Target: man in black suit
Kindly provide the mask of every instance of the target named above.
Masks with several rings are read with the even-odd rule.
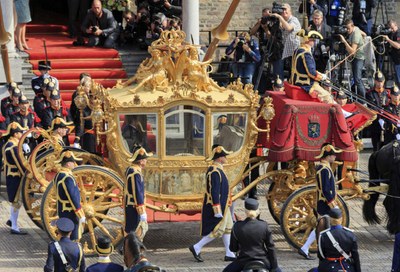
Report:
[[[316,68],[318,72],[324,73],[326,72],[326,68],[329,56],[328,52],[331,46],[331,31],[332,33],[331,27],[326,24],[323,13],[319,10],[315,10],[312,15],[312,21],[310,25],[310,30],[314,30],[319,32],[322,36],[324,40],[316,39],[313,50],[313,55],[316,62]]]
[[[329,212],[331,227],[328,229],[321,232],[318,241],[319,249],[318,254],[319,260],[318,272],[334,272],[338,271],[357,272],[361,271],[360,261],[358,251],[358,247],[355,235],[352,230],[342,226],[342,211],[338,208],[334,208]]]
[[[56,223],[58,235],[60,235],[60,240],[58,241],[51,242],[48,247],[48,255],[46,263],[44,267],[44,272],[61,271],[69,271],[68,266],[76,271],[82,272],[85,271],[85,260],[83,252],[82,247],[78,242],[71,241],[70,236],[75,227],[74,223],[71,219],[63,217],[57,220]]]
[[[238,272],[242,271],[246,264],[252,261],[260,261],[265,264],[265,268],[272,272],[281,271],[278,265],[274,243],[272,239],[272,234],[266,221],[258,219],[259,213],[259,204],[257,200],[248,197],[245,201],[246,219],[235,223],[232,229],[230,244],[230,250],[237,253],[237,259],[235,260],[224,269],[223,272]]]

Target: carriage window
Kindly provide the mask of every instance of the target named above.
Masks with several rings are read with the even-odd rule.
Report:
[[[166,130],[165,134],[166,140],[166,155],[177,156],[186,156],[184,155],[200,156],[204,156],[204,133],[203,135],[205,119],[204,111],[199,108],[191,106],[177,106],[167,110],[165,113],[165,126]]]
[[[155,114],[139,115],[141,114],[128,114],[124,115],[120,115],[120,125],[121,133],[124,145],[126,149],[132,152],[134,144],[142,146],[149,152],[157,153],[157,115]]]
[[[219,144],[223,146],[227,151],[238,151],[242,147],[245,134],[247,115],[246,113],[214,113],[212,118],[213,122],[213,144]]]

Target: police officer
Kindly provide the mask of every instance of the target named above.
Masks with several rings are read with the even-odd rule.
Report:
[[[206,160],[214,162],[208,169],[206,175],[206,190],[203,201],[201,225],[201,231],[202,239],[197,243],[188,248],[199,263],[204,261],[200,254],[202,248],[216,238],[222,236],[226,252],[224,260],[227,261],[231,261],[235,260],[235,255],[229,248],[230,238],[231,234],[230,234],[233,223],[230,210],[229,211],[230,201],[230,196],[229,183],[226,175],[223,169],[223,165],[228,162],[226,156],[232,153],[225,150],[221,145],[216,144],[212,146],[212,152],[211,157]]]
[[[53,181],[56,188],[57,194],[57,213],[60,218],[68,218],[72,220],[74,224],[74,229],[72,230],[71,237],[72,240],[79,240],[81,236],[82,232],[82,224],[86,222],[86,218],[84,212],[81,207],[81,197],[79,188],[77,183],[72,173],[72,169],[76,167],[78,161],[82,161],[82,159],[75,157],[71,151],[67,150],[63,150],[60,159],[54,162],[61,164],[61,168],[55,177]]]
[[[290,83],[299,86],[311,96],[311,97],[316,98],[320,101],[326,103],[333,103],[333,99],[329,92],[326,91],[319,83],[319,81],[328,79],[326,75],[321,73],[316,70],[316,64],[313,56],[311,50],[314,46],[315,39],[323,40],[323,38],[321,34],[316,31],[312,30],[310,31],[302,29],[296,34],[303,39],[303,42],[299,48],[295,50],[292,60],[292,71],[290,81]]]
[[[352,230],[342,226],[342,211],[338,208],[332,208],[329,213],[331,227],[328,229],[321,232],[318,241],[318,253],[319,261],[318,272],[336,272],[340,271],[355,272],[361,272],[361,269],[356,238]]]
[[[13,122],[8,125],[6,133],[1,137],[8,137],[8,139],[4,146],[2,151],[4,159],[4,167],[6,178],[6,185],[7,189],[8,201],[11,203],[10,220],[8,220],[6,224],[11,227],[11,234],[23,235],[27,234],[27,233],[19,229],[17,222],[19,213],[19,210],[21,206],[20,195],[21,178],[25,171],[18,153],[18,144],[23,132],[28,129],[21,127],[17,122]]]
[[[138,145],[133,148],[132,157],[128,160],[133,164],[126,169],[125,176],[127,181],[125,184],[124,192],[125,214],[125,230],[126,234],[132,231],[137,231],[143,238],[147,229],[147,216],[146,212],[145,187],[142,171],[145,167],[147,162],[147,158],[153,155],[152,153],[147,153],[145,149],[141,146]],[[140,225],[141,230],[137,229]]]
[[[230,247],[231,251],[239,253],[237,258],[222,271],[229,272],[242,271],[247,262],[254,261],[262,261],[267,269],[274,272],[279,270],[274,243],[272,237],[272,233],[266,221],[258,219],[260,213],[259,208],[259,204],[257,200],[251,198],[247,198],[244,203],[246,216],[246,220],[237,222],[233,225],[230,242]]]
[[[95,248],[96,251],[99,257],[98,262],[94,264],[87,267],[86,272],[120,272],[124,271],[124,269],[121,265],[111,262],[109,255],[114,251],[114,247],[111,242],[110,238],[106,236],[101,236],[97,238],[97,242]]]
[[[72,126],[74,124],[71,122],[67,122],[62,118],[58,116],[56,116],[53,120],[51,124],[51,128],[47,131],[50,132],[52,137],[54,137],[61,146],[65,146],[65,144],[63,138],[67,136],[68,130],[68,126]]]
[[[75,133],[79,140],[80,146],[85,150],[89,152],[96,153],[96,137],[94,133],[93,123],[90,117],[92,112],[92,111],[88,104],[82,111],[83,117],[84,119],[83,124],[83,128],[81,122],[81,114],[80,110],[76,107],[75,99],[78,94],[78,90],[73,93],[72,97],[72,101],[70,109],[70,114],[75,126]],[[90,96],[91,82],[92,80],[89,74],[83,73],[80,76],[80,86],[77,88],[83,88],[85,94],[88,99],[87,100],[90,104]]]
[[[399,129],[400,125],[400,122],[395,122],[391,120],[385,119],[384,122],[384,141],[383,145],[385,145],[395,139],[400,140],[400,133]],[[400,120],[400,92],[397,86],[395,85],[391,93],[390,102],[387,106],[384,107],[385,111],[395,116]]]
[[[336,155],[343,151],[335,147],[329,143],[326,143],[322,145],[320,154],[314,158],[320,159],[320,164],[316,168],[317,192],[317,212],[320,217],[327,215],[332,208],[337,207],[336,196],[336,190],[335,177],[333,172],[331,168],[331,164],[335,161]],[[314,229],[310,234],[305,244],[299,249],[298,253],[302,256],[309,260],[313,259],[309,253],[309,248],[316,238],[316,232]],[[322,221],[319,223],[323,224],[326,222]]]
[[[61,218],[56,221],[57,231],[59,237],[59,241],[54,241],[49,243],[48,248],[48,255],[44,269],[45,272],[62,271],[77,271],[81,272],[85,271],[85,259],[82,248],[81,244],[77,242],[73,242],[70,237],[73,230],[75,226],[71,219],[67,218]],[[70,270],[69,268],[73,269],[75,270]]]
[[[34,91],[36,95],[42,92],[41,87],[42,86],[45,79],[51,79],[55,84],[55,88],[59,89],[59,84],[57,78],[50,76],[49,72],[51,69],[51,63],[52,62],[43,60],[38,62],[38,69],[40,73],[40,75],[32,78],[31,83],[32,88]]]
[[[384,86],[385,82],[385,78],[383,74],[379,70],[375,73],[374,80],[374,87],[367,92],[366,96],[367,100],[377,106],[378,109],[382,109],[388,105],[390,100],[389,90],[385,89]],[[373,147],[373,151],[379,150],[383,145],[384,138],[382,139],[384,135],[384,120],[378,117],[378,118],[374,120],[369,128],[371,133],[371,139]]]

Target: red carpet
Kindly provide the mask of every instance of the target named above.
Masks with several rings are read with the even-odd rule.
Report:
[[[89,73],[95,81],[101,84],[105,87],[113,87],[118,79],[124,79],[128,76],[123,69],[121,61],[117,50],[111,49],[80,47],[76,47],[72,46],[73,40],[68,37],[67,31],[67,27],[62,25],[27,25],[27,34],[28,42],[32,50],[25,51],[29,54],[29,61],[32,65],[34,74],[39,75],[38,66],[38,61],[45,60],[45,53],[43,44],[43,40],[46,40],[47,54],[49,60],[51,61],[52,67],[50,74],[58,79],[63,99],[69,104],[73,92],[79,84],[79,76],[81,72]]]

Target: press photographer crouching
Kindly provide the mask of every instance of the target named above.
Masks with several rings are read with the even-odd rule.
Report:
[[[94,0],[92,4],[92,8],[88,12],[81,27],[82,32],[88,34],[89,40],[87,46],[101,46],[105,48],[114,48],[116,39],[118,38],[118,34],[117,23],[113,16],[112,12],[107,9],[102,8],[102,3],[98,0]]]
[[[233,72],[235,77],[240,77],[243,83],[252,83],[253,75],[254,75],[257,63],[260,61],[261,57],[260,55],[258,41],[251,37],[250,34],[246,32],[242,32],[239,36],[235,38],[225,51],[226,55],[230,55],[234,52],[234,63],[232,66]]]
[[[389,20],[387,24],[387,25],[390,29],[392,33],[389,35],[385,35],[384,37],[391,47],[392,48],[391,53],[390,55],[394,64],[394,68],[396,76],[395,80],[397,85],[400,86],[400,34],[399,29],[397,24],[398,23],[393,20]]]

